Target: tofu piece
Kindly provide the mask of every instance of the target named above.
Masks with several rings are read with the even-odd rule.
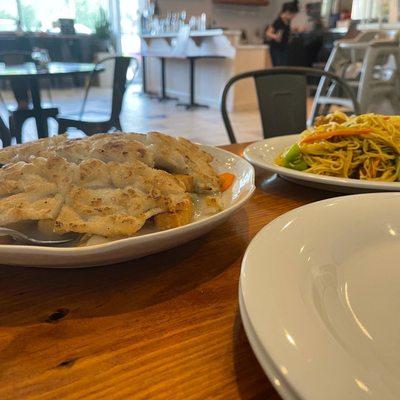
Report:
[[[154,223],[157,228],[161,230],[165,230],[170,229],[189,224],[193,220],[194,210],[192,199],[188,198],[186,200],[178,205],[176,211],[172,212],[168,212],[157,214],[154,218]]]
[[[194,179],[193,176],[181,174],[175,174],[174,176],[178,181],[185,189],[185,191],[191,193],[195,191]]]

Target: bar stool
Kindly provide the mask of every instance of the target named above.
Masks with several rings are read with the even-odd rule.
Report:
[[[209,106],[207,105],[200,104],[195,101],[195,64],[196,60],[201,59],[222,59],[227,57],[221,56],[210,56],[204,55],[206,56],[188,56],[189,64],[190,67],[189,72],[189,77],[190,99],[190,103],[178,103],[177,106],[180,107],[184,107],[188,110],[192,110],[198,108],[209,108]]]

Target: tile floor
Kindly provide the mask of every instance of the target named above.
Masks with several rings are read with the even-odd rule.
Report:
[[[160,102],[156,99],[151,99],[140,94],[136,87],[130,87],[126,93],[121,118],[121,122],[124,132],[146,132],[154,130],[177,136],[181,136],[200,143],[214,145],[228,144],[229,142],[219,110],[201,109],[189,111],[176,107],[175,101]],[[261,138],[261,124],[257,111],[250,112],[240,112],[232,114],[232,122],[239,142],[253,141]],[[75,112],[80,109],[83,93],[81,88],[52,90],[52,103],[59,108],[62,115]],[[108,110],[112,91],[105,89],[93,88],[87,104],[87,111],[95,111]],[[25,124],[23,130],[23,142],[36,139],[36,128],[34,122],[28,120]],[[12,92],[3,92],[3,96],[8,106],[14,104]],[[50,135],[57,133],[57,125],[55,121],[49,119]],[[6,122],[6,112],[4,105],[0,103],[0,114]],[[71,132],[71,136],[81,136],[78,132]],[[45,90],[43,96],[43,101],[47,102]]]

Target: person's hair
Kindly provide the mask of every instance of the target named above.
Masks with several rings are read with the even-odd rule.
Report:
[[[290,2],[287,2],[282,5],[282,11],[281,9],[282,14],[284,12],[296,13],[299,12],[298,1],[294,1]]]

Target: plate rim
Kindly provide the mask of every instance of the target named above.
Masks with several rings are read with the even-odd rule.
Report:
[[[352,201],[363,197],[368,198],[400,198],[400,192],[378,192],[376,193],[367,193],[350,195],[324,199],[316,202],[309,203],[291,210],[279,216],[264,226],[252,239],[247,248],[242,260],[240,274],[239,283],[243,301],[242,308],[246,312],[250,326],[252,330],[252,334],[261,347],[262,353],[257,356],[258,359],[264,360],[266,354],[274,368],[279,373],[278,365],[286,363],[284,361],[285,357],[282,348],[279,349],[279,355],[277,355],[277,348],[275,345],[273,354],[268,350],[274,340],[269,339],[270,344],[266,347],[263,343],[252,320],[251,312],[249,312],[245,294],[243,290],[245,278],[245,272],[247,260],[254,244],[264,233],[274,225],[280,226],[282,222],[292,218],[300,213],[305,209],[310,209],[334,202],[342,203]],[[290,375],[284,378],[284,382],[299,399],[311,399],[316,400],[321,398],[321,393],[314,392],[311,397],[309,392],[306,398],[305,394],[312,385],[310,386],[311,376],[307,384],[300,380],[300,384],[293,379],[293,372]],[[333,348],[328,335],[325,338],[325,348],[338,349],[337,343]],[[326,380],[331,380],[339,381],[338,377],[341,376],[342,382],[345,382],[345,375],[338,374],[333,378],[327,375]],[[360,362],[356,359],[353,364],[354,369],[358,368],[358,372],[365,367],[356,364]],[[321,338],[323,335],[322,329],[312,336]],[[336,393],[338,399],[343,393],[344,388],[342,392]],[[253,347],[254,352],[258,351],[257,346]],[[364,393],[366,398],[370,398],[368,393]],[[381,398],[379,392],[377,397],[373,396],[372,398]],[[344,351],[345,357],[351,357]],[[359,398],[363,398],[359,392]],[[349,390],[348,384],[345,388]],[[346,362],[346,358],[342,359]],[[314,373],[316,372],[314,367]]]
[[[292,134],[264,139],[250,144],[244,149],[243,154],[244,158],[252,164],[260,168],[276,174],[294,179],[299,182],[304,181],[333,186],[373,190],[396,191],[400,191],[400,182],[386,182],[370,181],[347,178],[333,177],[289,169],[278,165],[273,162],[266,161],[262,161],[256,157],[254,153],[255,147],[265,144],[273,144],[275,145],[290,139],[293,140],[293,143],[297,142],[301,135],[299,134]],[[274,154],[274,158],[278,156],[285,148],[275,150]]]
[[[241,156],[216,146],[200,145],[203,150],[209,152],[206,150],[216,151],[244,162],[248,169],[250,174],[249,179],[249,186],[245,195],[233,204],[221,211],[183,226],[178,227],[162,231],[154,232],[138,236],[119,239],[109,242],[86,246],[57,247],[43,246],[32,246],[20,244],[0,244],[0,254],[12,251],[17,251],[21,254],[50,255],[54,255],[67,256],[73,253],[75,258],[78,255],[89,255],[92,253],[99,253],[117,250],[121,246],[128,246],[133,243],[138,244],[151,240],[164,239],[170,236],[178,233],[183,234],[194,229],[200,229],[212,221],[216,222],[224,218],[227,214],[231,214],[244,205],[251,197],[256,189],[255,180],[255,171],[252,164]]]
[[[262,346],[255,332],[245,307],[241,285],[239,281],[238,299],[240,316],[247,338],[256,358],[264,372],[275,389],[284,400],[299,400],[300,398],[294,389],[279,371],[276,365],[266,350]],[[275,379],[278,379],[279,383],[275,382]]]

